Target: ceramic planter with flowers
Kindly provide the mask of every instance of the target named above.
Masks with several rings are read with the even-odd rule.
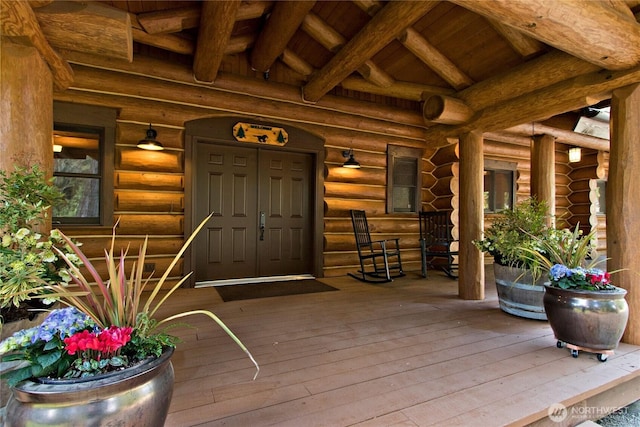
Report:
[[[629,315],[628,304],[624,298],[627,291],[612,284],[609,272],[595,267],[597,260],[592,245],[596,230],[582,237],[578,224],[574,230],[559,230],[541,242],[545,252],[540,253],[528,252],[531,256],[535,256],[540,262],[539,266],[548,273],[549,281],[545,283],[545,294],[543,300],[549,323],[557,340],[557,347],[568,347],[573,357],[578,357],[580,350],[596,353],[598,360],[605,361],[618,345],[625,330]]]
[[[72,282],[69,286],[61,284],[42,286],[48,297],[57,298],[66,308],[53,311],[41,325],[17,333],[0,343],[1,361],[13,364],[12,369],[2,374],[12,387],[12,396],[7,405],[5,422],[10,426],[36,425],[70,425],[75,423],[87,425],[161,426],[167,413],[173,387],[173,369],[169,359],[177,340],[166,329],[172,321],[190,315],[205,315],[217,323],[248,356],[255,366],[257,375],[259,368],[250,352],[223,322],[210,311],[198,310],[178,313],[163,319],[156,319],[157,310],[190,275],[185,276],[161,296],[160,291],[171,271],[195,237],[212,215],[208,215],[190,236],[160,279],[151,286],[150,278],[143,277],[147,243],[145,239],[130,273],[125,272],[126,251],[115,257],[115,226],[110,249],[105,254],[109,280],[104,281],[90,261],[67,236],[60,234],[84,266],[81,270],[63,251],[56,251],[66,262]]]

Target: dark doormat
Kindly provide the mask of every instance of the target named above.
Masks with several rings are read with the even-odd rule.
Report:
[[[313,279],[306,279],[304,280],[299,280],[272,282],[251,284],[235,285],[217,286],[216,289],[224,302],[251,299],[302,294],[335,291],[338,289]]]

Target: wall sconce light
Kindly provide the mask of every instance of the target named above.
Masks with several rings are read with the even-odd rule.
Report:
[[[157,131],[152,128],[150,124],[146,132],[146,137],[138,142],[137,147],[142,149],[147,150],[157,151],[164,150],[164,148],[160,142],[155,139],[157,135]]]
[[[63,146],[59,144],[53,144],[53,151],[54,153],[58,153],[62,152]]]
[[[568,152],[569,158],[569,162],[572,163],[580,162],[581,158],[581,148],[579,147],[571,147]]]
[[[353,151],[352,147],[351,149],[343,151],[342,154],[344,158],[349,158],[343,163],[343,167],[347,168],[351,168],[358,169],[361,167],[359,163],[355,160],[353,152]]]

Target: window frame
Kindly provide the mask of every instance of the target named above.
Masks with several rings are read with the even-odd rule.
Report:
[[[101,179],[99,196],[100,200],[99,223],[81,222],[56,222],[56,218],[53,218],[53,225],[60,228],[75,227],[100,227],[109,228],[113,227],[114,207],[114,161],[117,111],[112,108],[69,103],[65,102],[54,101],[52,126],[55,132],[56,127],[62,127],[66,131],[76,129],[80,131],[86,128],[97,131],[103,135],[100,141],[100,159],[99,164]]]
[[[517,199],[517,163],[515,162],[500,161],[494,160],[485,160],[483,172],[491,171],[492,172],[509,172],[512,178],[511,193],[511,210],[514,207]],[[500,212],[503,210],[497,210],[494,202],[494,206],[491,206],[487,209],[483,209],[484,214],[495,214]],[[483,181],[483,194],[488,191],[484,187],[484,178]],[[495,194],[495,187],[491,189]]]
[[[422,173],[422,164],[423,150],[419,148],[401,146],[388,144],[387,149],[387,183],[386,206],[386,213],[391,214],[404,214],[411,215],[420,211],[421,207],[421,199],[422,183],[421,179]],[[394,177],[395,161],[399,158],[408,158],[416,160],[415,193],[412,211],[394,211]]]

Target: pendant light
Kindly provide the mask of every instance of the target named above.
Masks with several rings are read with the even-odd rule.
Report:
[[[160,142],[155,139],[157,135],[157,131],[152,128],[151,124],[149,124],[149,127],[146,132],[146,137],[138,142],[137,147],[146,150],[157,151],[164,150],[164,148]]]

